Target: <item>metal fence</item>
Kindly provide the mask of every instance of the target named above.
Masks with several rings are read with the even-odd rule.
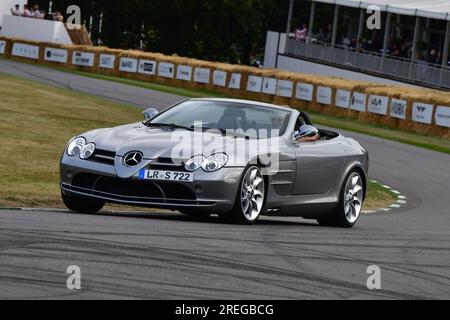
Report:
[[[324,44],[314,43],[309,44],[305,42],[287,38],[286,43],[285,53],[295,56],[311,58],[322,61],[340,65],[359,71],[367,71],[387,77],[393,77],[410,81],[423,83],[438,88],[450,88],[450,68],[435,64],[431,64],[424,61],[415,61],[411,64],[411,59],[402,58],[384,55],[374,52],[360,52],[345,46],[332,46]]]

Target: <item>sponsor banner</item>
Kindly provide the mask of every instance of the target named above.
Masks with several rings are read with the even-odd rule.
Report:
[[[120,61],[119,70],[125,72],[137,73],[138,64],[138,60],[133,58],[128,58],[122,57]]]
[[[82,66],[90,67],[94,66],[94,57],[95,57],[94,53],[88,52],[74,51],[73,54],[72,64]]]
[[[260,93],[262,89],[262,81],[263,81],[262,77],[252,75],[248,77],[247,87],[247,91],[255,92]]]
[[[109,69],[114,69],[115,65],[115,61],[116,57],[115,55],[105,54],[101,54],[99,60],[99,67]]]
[[[45,55],[44,59],[47,61],[63,63],[67,63],[68,51],[65,49],[49,48],[45,48]]]
[[[219,86],[225,86],[226,84],[227,72],[220,70],[215,70],[213,73],[213,84]]]
[[[436,125],[450,128],[450,107],[442,106],[438,106],[436,110],[435,117],[435,121]]]
[[[329,105],[331,104],[332,96],[332,89],[328,87],[319,86],[317,90],[317,92],[316,99],[318,103]]]
[[[176,78],[180,80],[191,81],[192,77],[192,67],[187,65],[178,65],[177,68],[177,74]]]
[[[293,82],[289,80],[279,80],[277,86],[277,94],[278,96],[291,98],[292,96],[293,86]]]
[[[12,55],[15,56],[32,59],[39,59],[39,48],[40,47],[31,45],[19,43],[13,43]]]
[[[350,105],[351,93],[350,91],[341,89],[337,89],[336,93],[335,102],[336,106],[342,108],[348,109]]]
[[[406,115],[407,101],[405,100],[398,99],[392,98],[390,104],[390,116],[395,118],[402,119],[406,119]]]
[[[229,88],[236,89],[240,89],[241,75],[242,74],[234,73],[231,76],[229,84]]]
[[[427,124],[431,124],[432,120],[433,109],[433,105],[424,103],[414,102],[413,105],[412,115],[412,119],[413,121]]]
[[[170,63],[162,62],[160,62],[158,66],[158,75],[161,77],[169,78],[173,78],[174,76],[174,64]]]
[[[210,79],[210,69],[206,68],[202,68],[196,67],[194,73],[194,81],[199,83],[208,84],[209,84]]]
[[[312,101],[313,99],[313,91],[314,87],[312,84],[302,83],[297,83],[296,88],[296,98],[301,100],[308,101]]]
[[[2,56],[5,52],[6,45],[6,41],[0,40],[0,54],[2,54]]]
[[[139,60],[138,69],[138,73],[146,74],[151,75],[155,75],[156,71],[156,61],[150,60],[141,59]]]
[[[354,92],[351,98],[350,103],[350,109],[361,112],[365,112],[366,110],[366,98],[367,100],[366,94],[358,93],[359,92]]]
[[[272,78],[265,78],[263,79],[262,92],[264,93],[273,95],[276,94],[277,80],[278,79]]]
[[[389,98],[385,96],[374,95],[370,95],[368,105],[368,110],[369,112],[381,115],[387,115]]]

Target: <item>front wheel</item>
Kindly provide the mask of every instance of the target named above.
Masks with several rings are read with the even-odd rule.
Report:
[[[260,169],[256,166],[250,166],[244,173],[236,199],[234,207],[231,212],[223,215],[226,220],[232,222],[246,224],[253,224],[258,218],[263,209],[265,198],[265,183]]]
[[[80,213],[96,213],[102,209],[106,202],[100,200],[89,198],[77,196],[67,195],[61,192],[61,196],[64,203],[69,210]]]
[[[358,170],[353,170],[348,174],[340,193],[340,202],[334,216],[318,219],[319,224],[326,226],[333,226],[350,228],[356,223],[360,215],[364,198],[364,189],[362,177]]]

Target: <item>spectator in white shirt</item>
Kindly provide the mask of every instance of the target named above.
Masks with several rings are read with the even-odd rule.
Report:
[[[35,5],[33,9],[32,17],[33,16],[35,18],[39,18],[41,14],[39,10],[39,6],[37,5]]]
[[[24,10],[22,14],[23,17],[32,17],[31,12],[29,9],[27,4],[24,5]]]
[[[17,3],[14,8],[11,8],[11,14],[14,16],[21,16],[20,7]]]

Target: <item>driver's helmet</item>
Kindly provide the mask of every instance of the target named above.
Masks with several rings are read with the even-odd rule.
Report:
[[[294,139],[296,139],[308,137],[315,137],[318,133],[318,129],[315,127],[311,125],[302,125],[298,130],[294,132]]]

